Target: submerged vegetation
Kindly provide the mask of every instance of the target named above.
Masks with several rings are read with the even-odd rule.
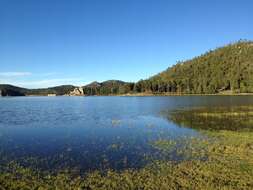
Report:
[[[192,110],[179,110],[171,113],[170,119],[179,124],[183,123],[183,127],[195,127],[201,129],[209,129],[217,125],[216,130],[200,130],[204,138],[200,138],[182,139],[185,143],[161,139],[151,143],[153,147],[159,149],[164,155],[173,153],[188,159],[178,160],[154,160],[151,164],[139,169],[125,169],[121,171],[105,170],[107,171],[90,171],[83,175],[65,170],[56,174],[41,171],[35,168],[25,168],[15,162],[1,167],[0,182],[0,189],[35,189],[39,190],[48,189],[58,189],[69,190],[74,189],[101,190],[117,190],[134,189],[138,190],[175,189],[237,189],[253,189],[253,131],[249,128],[251,125],[252,107],[238,107],[228,108],[220,107],[211,109],[203,108],[195,108]],[[177,150],[177,146],[182,146],[184,143],[184,147]],[[188,119],[197,121],[193,124]],[[224,126],[227,120],[227,127]],[[222,117],[225,122],[221,122]]]
[[[253,106],[234,106],[232,107],[200,107],[192,109],[184,109],[167,112],[163,113],[168,119],[174,122],[178,125],[184,127],[188,127],[197,129],[212,130],[222,130],[245,131],[253,131]]]
[[[53,189],[86,189],[103,190],[148,189],[146,190],[155,189],[240,189],[253,189],[253,137],[252,132],[243,132],[222,131],[218,132],[209,132],[209,135],[217,140],[209,144],[207,140],[202,154],[207,158],[203,160],[195,159],[178,162],[166,161],[155,161],[150,165],[138,170],[129,169],[118,172],[110,170],[103,172],[95,171],[91,172],[84,176],[76,176],[65,171],[55,175],[46,174],[35,170],[24,168],[14,164],[8,166],[0,175],[0,187],[3,189]],[[186,154],[193,152],[202,144],[194,139],[190,150],[181,153]],[[167,149],[167,146],[160,146],[158,142],[157,146],[162,149]]]

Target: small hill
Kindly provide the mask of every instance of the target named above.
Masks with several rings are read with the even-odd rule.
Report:
[[[96,81],[93,82],[89,84],[84,86],[84,87],[97,88],[101,86],[101,83],[100,83]]]
[[[31,89],[25,94],[28,95],[44,95],[53,94],[60,95],[69,94],[70,91],[74,90],[75,86],[71,85],[62,85],[60,86],[53,87],[47,88],[35,89]]]
[[[1,84],[0,87],[0,92],[1,90],[0,96],[20,96],[31,95],[35,95],[48,96],[46,95],[51,94],[62,95],[67,94],[75,88],[75,86],[69,85],[65,85],[48,88],[34,89],[29,89],[18,87],[11,85],[5,84]]]
[[[27,93],[28,89],[23,88],[14,86],[12,85],[4,84],[0,84],[0,96],[23,96]]]
[[[224,91],[229,91],[235,93],[253,93],[253,42],[249,41],[239,41],[239,42],[222,47],[208,52],[191,60],[180,62],[164,71],[146,80],[139,81],[135,86],[136,92],[146,92],[161,93],[165,92],[172,93],[182,93],[199,94],[220,93]]]
[[[133,91],[134,85],[134,83],[131,83],[118,80],[109,80],[100,83],[98,82],[94,82],[85,86],[83,86],[83,90],[85,95],[102,95],[119,94],[123,94]]]

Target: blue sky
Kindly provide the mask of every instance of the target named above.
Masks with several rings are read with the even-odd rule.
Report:
[[[0,83],[9,83],[30,88],[44,87],[65,84],[83,85],[96,80],[100,81],[112,79],[117,79],[127,81],[136,81],[147,78],[163,70],[181,60],[189,59],[211,49],[242,39],[253,40],[253,0],[247,0],[35,0],[0,0]]]

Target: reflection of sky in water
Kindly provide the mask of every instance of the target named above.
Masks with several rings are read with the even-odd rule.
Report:
[[[253,100],[249,97],[237,98],[239,97],[225,97],[184,96],[182,97],[36,97],[0,98],[0,139],[1,163],[7,156],[7,159],[14,159],[26,165],[33,165],[43,168],[50,169],[68,167],[76,167],[84,169],[101,169],[109,167],[117,169],[132,167],[139,167],[147,162],[147,158],[159,156],[158,152],[150,146],[150,142],[161,139],[179,139],[186,136],[195,136],[199,134],[193,130],[179,127],[161,117],[160,113],[165,110],[191,106],[209,106],[219,104],[230,105],[231,103],[241,105],[252,104]],[[37,158],[35,161],[27,158]]]

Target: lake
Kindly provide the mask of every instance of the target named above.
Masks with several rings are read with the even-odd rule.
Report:
[[[15,161],[25,166],[32,167],[47,171],[54,172],[65,169],[72,169],[82,173],[87,171],[96,170],[112,169],[119,170],[129,168],[140,168],[152,161],[158,159],[166,159],[177,160],[184,159],[172,154],[164,156],[159,150],[152,146],[152,142],[159,140],[172,140],[179,141],[183,138],[206,138],[197,130],[181,127],[163,115],[168,111],[183,108],[199,107],[226,106],[244,106],[253,105],[253,96],[169,96],[167,97],[14,97],[0,98],[0,161],[1,165],[7,164],[11,161]]]

